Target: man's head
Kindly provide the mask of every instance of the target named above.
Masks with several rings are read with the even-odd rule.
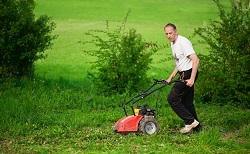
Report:
[[[171,23],[167,23],[169,24],[165,25],[164,30],[167,37],[169,41],[174,42],[176,41],[174,40],[176,40],[178,35],[177,30],[175,25]]]

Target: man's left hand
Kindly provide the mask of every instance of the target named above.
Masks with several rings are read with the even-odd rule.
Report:
[[[187,79],[189,80],[185,80],[187,86],[192,87],[194,83],[194,80],[192,79]]]

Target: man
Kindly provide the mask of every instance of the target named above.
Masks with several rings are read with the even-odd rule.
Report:
[[[168,101],[175,112],[180,118],[184,120],[186,126],[179,131],[183,134],[190,133],[193,129],[199,131],[200,127],[194,105],[193,106],[194,90],[194,83],[198,75],[198,69],[199,59],[195,53],[191,43],[188,39],[182,36],[178,35],[177,30],[175,25],[169,22],[164,28],[165,33],[168,39],[171,43],[172,52],[176,66],[174,70],[170,76],[165,82],[170,82],[175,76],[178,72],[180,75],[180,79],[183,79],[186,83],[176,82],[171,91],[168,97]]]

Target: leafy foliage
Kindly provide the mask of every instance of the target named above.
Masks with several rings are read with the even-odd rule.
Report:
[[[158,50],[156,43],[148,43],[143,40],[141,35],[137,33],[135,29],[130,29],[127,31],[125,31],[125,21],[119,28],[114,30],[110,30],[107,23],[106,30],[91,30],[86,34],[93,38],[92,40],[84,43],[89,43],[93,44],[98,48],[91,50],[85,50],[86,53],[93,56],[97,58],[93,67],[97,68],[97,73],[92,75],[91,77],[94,81],[104,92],[109,93],[115,92],[122,93],[128,90],[131,92],[140,88],[147,80],[147,76],[146,74],[152,59],[151,60],[151,55]]]
[[[36,19],[36,18],[33,12],[35,5],[33,0],[1,0],[0,3],[0,52],[0,77],[16,77],[29,76],[33,74],[33,63],[37,60],[45,57],[44,51],[51,46],[51,41],[56,37],[50,34],[56,25],[52,22],[48,16],[42,16]]]
[[[196,29],[196,33],[209,45],[209,54],[201,56],[201,66],[200,81],[198,84],[199,90],[197,93],[200,99],[204,102],[209,102],[211,101],[220,104],[231,102],[237,102],[242,103],[249,106],[250,84],[250,71],[249,67],[250,61],[250,29],[249,8],[239,1],[232,3],[232,7],[230,12],[225,9],[218,0],[214,0],[218,7],[220,20],[211,22],[208,26]]]

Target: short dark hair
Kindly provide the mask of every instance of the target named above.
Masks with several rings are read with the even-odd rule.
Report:
[[[176,30],[176,26],[174,24],[170,23],[169,23],[165,25],[164,29],[165,31],[165,28],[169,26],[173,28],[175,30]]]

